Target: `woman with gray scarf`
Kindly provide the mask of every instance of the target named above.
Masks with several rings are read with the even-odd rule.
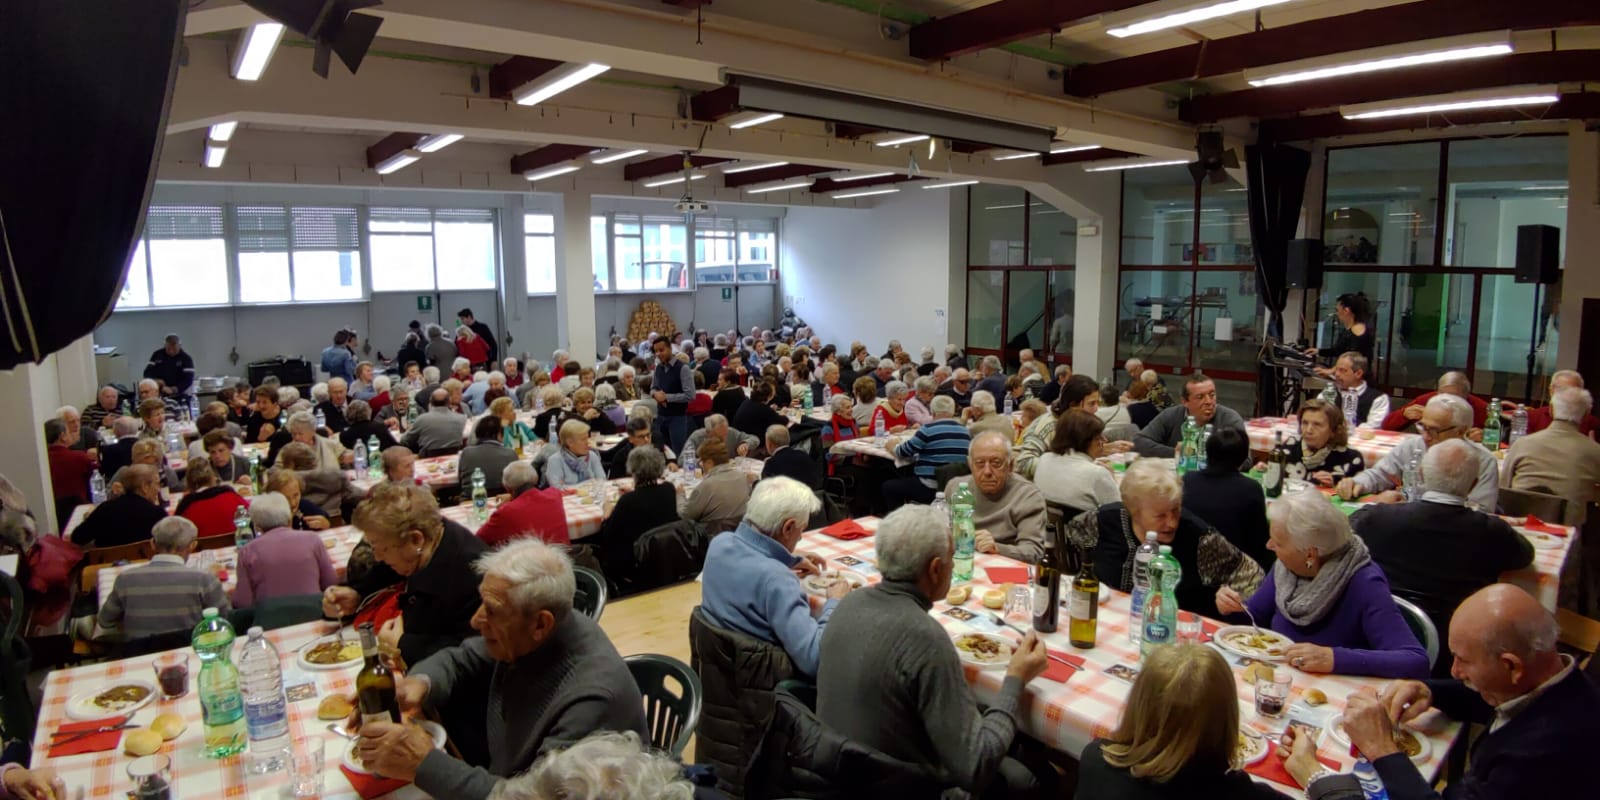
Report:
[[[1285,495],[1269,505],[1270,537],[1268,547],[1278,556],[1275,566],[1248,602],[1229,586],[1217,590],[1217,610],[1243,622],[1246,608],[1255,621],[1295,641],[1284,654],[1289,665],[1306,672],[1363,675],[1390,678],[1427,678],[1430,670],[1429,658],[1394,602],[1386,575],[1370,557],[1363,540],[1353,535],[1345,515],[1320,493],[1310,489]]]
[[[1312,399],[1303,403],[1298,412],[1300,440],[1290,445],[1287,469],[1287,477],[1311,482],[1324,487],[1332,487],[1341,479],[1353,476],[1365,469],[1364,459],[1358,451],[1348,447],[1349,426],[1344,416],[1336,407],[1317,399]]]

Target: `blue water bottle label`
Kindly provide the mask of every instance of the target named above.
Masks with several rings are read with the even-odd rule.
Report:
[[[246,723],[250,739],[258,741],[272,739],[286,735],[288,730],[285,699],[280,696],[265,702],[246,704]]]

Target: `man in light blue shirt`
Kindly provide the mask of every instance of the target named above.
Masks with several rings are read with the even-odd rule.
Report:
[[[810,677],[817,673],[822,633],[838,601],[852,588],[848,581],[839,580],[827,589],[827,599],[814,614],[800,576],[819,573],[823,562],[815,555],[791,552],[821,504],[811,490],[802,483],[786,477],[773,477],[758,483],[749,500],[746,515],[738,527],[711,540],[702,575],[702,610],[714,626],[749,635],[784,648],[798,671]]]
[[[347,331],[342,329],[334,335],[334,344],[321,351],[321,366],[331,379],[335,377],[342,378],[348,383],[355,380],[356,361],[351,349],[353,336]]]
[[[462,395],[462,400],[472,415],[484,414],[487,409],[487,403],[485,399],[485,394],[491,385],[489,380],[490,376],[488,372],[480,370],[473,375],[472,383],[465,388]]]

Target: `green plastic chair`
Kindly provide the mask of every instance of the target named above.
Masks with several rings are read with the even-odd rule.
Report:
[[[597,572],[590,568],[574,565],[573,569],[576,585],[573,609],[598,622],[608,599],[608,591],[605,579]]]
[[[702,711],[703,689],[698,675],[692,668],[675,658],[658,654],[637,654],[624,659],[643,697],[651,746],[679,758],[696,728]],[[677,682],[679,689],[675,691],[667,686],[669,676]]]
[[[1428,656],[1430,667],[1436,663],[1439,657],[1441,643],[1437,627],[1428,615],[1417,605],[1398,595],[1391,596],[1401,614],[1426,651]]]

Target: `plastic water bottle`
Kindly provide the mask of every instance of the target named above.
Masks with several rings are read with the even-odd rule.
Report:
[[[1502,428],[1500,418],[1500,401],[1497,397],[1491,399],[1487,416],[1482,435],[1482,445],[1491,452],[1498,450],[1502,441]]]
[[[230,625],[219,617],[217,608],[206,608],[192,635],[192,644],[201,662],[201,667],[196,683],[202,710],[204,737],[203,755],[209,758],[220,759],[243,752],[247,742],[243,697],[240,691],[239,673],[230,660],[230,653],[235,634]]]
[[[318,429],[323,429],[327,425],[325,412],[321,407],[315,408],[315,423]]]
[[[1511,430],[1508,439],[1508,445],[1513,444],[1528,433],[1528,413],[1524,405],[1518,404],[1512,416]]]
[[[937,511],[949,518],[950,512],[950,507],[943,492],[936,492],[935,496],[930,506]]]
[[[1318,398],[1336,409],[1341,407],[1339,400],[1340,393],[1332,380],[1328,380],[1324,388]]]
[[[191,394],[188,398],[188,412],[191,419],[197,419],[200,415],[200,410],[197,396]]]
[[[283,684],[280,655],[273,644],[264,637],[262,627],[257,626],[249,628],[246,642],[239,655],[239,671],[245,716],[250,745],[249,772],[256,774],[273,772],[286,767],[291,742],[287,714],[287,700]]]
[[[1403,466],[1402,477],[1402,492],[1408,502],[1418,500],[1423,492],[1419,458],[1413,455]]]
[[[1363,756],[1357,755],[1351,772],[1357,780],[1366,800],[1388,800],[1388,794],[1384,785],[1374,766]]]
[[[98,505],[106,500],[106,483],[103,475],[96,469],[91,475],[89,482],[89,486],[92,504]]]
[[[535,390],[535,397],[534,410],[536,414],[545,412],[545,404],[541,393]]]
[[[882,446],[887,438],[887,428],[885,416],[877,415],[874,421],[874,435],[876,444]]]
[[[380,444],[375,434],[368,437],[366,444],[369,462],[368,469],[368,477],[374,480],[380,480],[383,476],[382,460],[378,455],[381,449]]]
[[[366,474],[368,470],[368,452],[365,442],[357,442],[354,449],[354,471],[359,474]]]
[[[488,499],[485,476],[481,468],[475,468],[470,477],[472,503],[475,517],[481,522],[488,518],[488,510],[487,503]]]
[[[1176,470],[1179,477],[1195,469],[1197,460],[1195,452],[1196,441],[1198,437],[1198,425],[1190,413],[1185,417],[1180,434],[1180,440],[1175,454]]]
[[[1150,590],[1146,599],[1142,623],[1143,627],[1140,645],[1141,658],[1145,657],[1156,647],[1171,644],[1176,640],[1178,606],[1175,595],[1176,588],[1181,579],[1182,571],[1169,546],[1161,545],[1158,556],[1150,562]]]
[[[177,453],[183,451],[182,437],[175,426],[168,426],[165,435],[165,440],[166,448],[168,453]]]
[[[246,507],[241,506],[236,509],[233,520],[236,543],[236,547],[242,548],[254,538],[251,520]]]
[[[687,475],[691,479],[697,476],[698,464],[696,449],[693,443],[686,442],[684,449],[681,455],[681,461],[680,465]]]
[[[1006,392],[1003,399],[1003,413],[1009,416],[1014,410],[1014,397],[1008,392]]]
[[[1142,636],[1142,631],[1144,604],[1150,588],[1149,565],[1159,552],[1158,534],[1154,531],[1148,531],[1145,536],[1145,540],[1136,551],[1130,607],[1130,617],[1128,629],[1129,642],[1136,645],[1140,643]]]
[[[1205,471],[1208,465],[1207,444],[1213,434],[1214,428],[1213,424],[1207,423],[1200,432],[1199,438],[1196,449],[1196,469],[1199,471]]]
[[[953,507],[955,522],[952,530],[954,541],[953,570],[953,580],[957,582],[969,582],[973,579],[975,551],[975,530],[972,518],[972,508],[967,505],[958,505]]]
[[[264,492],[265,476],[259,452],[252,450],[249,455],[249,470],[252,489],[254,493],[259,495]]]

